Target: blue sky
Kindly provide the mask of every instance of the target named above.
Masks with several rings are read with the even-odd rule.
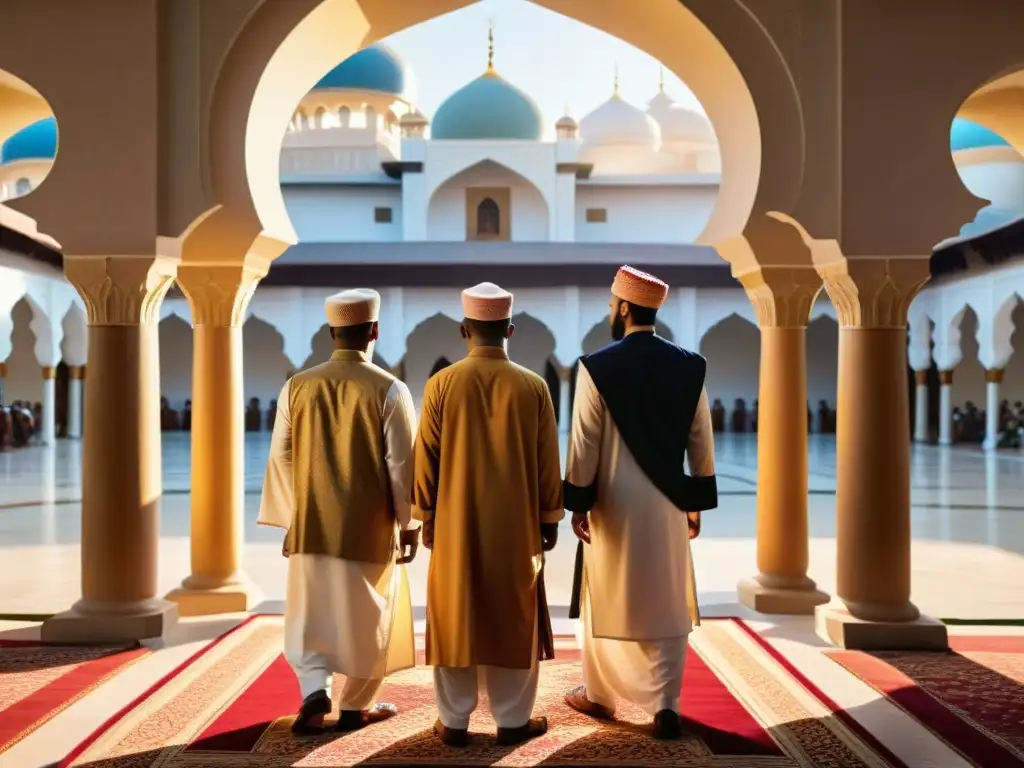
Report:
[[[498,73],[535,98],[550,125],[563,114],[566,104],[577,119],[611,96],[616,63],[619,70],[621,95],[641,107],[657,93],[660,63],[642,51],[614,37],[525,0],[484,0],[475,4],[388,37],[383,42],[392,47],[414,70],[417,80],[417,107],[431,116],[447,96],[485,71],[487,56],[487,31],[493,21],[495,34],[495,65]],[[703,112],[697,100],[679,79],[667,71],[665,75],[666,91],[675,101]]]

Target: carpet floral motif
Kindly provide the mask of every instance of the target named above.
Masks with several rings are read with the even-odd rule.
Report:
[[[430,668],[420,666],[389,677],[378,698],[398,704],[398,717],[353,733],[298,738],[289,731],[299,697],[294,675],[280,654],[282,625],[279,617],[259,617],[228,636],[131,709],[61,766],[101,765],[113,768],[208,766],[308,767],[350,765],[452,765],[677,766],[681,768],[781,768],[823,766],[830,768],[881,767],[889,764],[830,717],[797,683],[729,621],[708,621],[692,638],[684,685],[694,703],[684,705],[686,732],[681,740],[655,741],[649,731],[650,718],[636,707],[621,703],[613,722],[595,721],[565,706],[563,694],[580,681],[579,652],[570,638],[556,643],[557,659],[542,664],[536,712],[547,715],[551,727],[545,736],[516,747],[498,747],[485,700],[472,719],[470,747],[462,751],[443,746],[430,730],[436,718]]]

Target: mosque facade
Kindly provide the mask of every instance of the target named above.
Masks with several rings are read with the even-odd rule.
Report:
[[[611,85],[609,99],[578,119],[568,113],[552,121],[529,95],[501,76],[493,64],[493,43],[485,72],[450,95],[431,117],[417,109],[415,73],[386,45],[366,47],[331,70],[299,103],[283,141],[279,166],[285,203],[300,242],[278,259],[250,302],[244,332],[245,399],[268,405],[289,373],[325,359],[330,347],[321,316],[324,296],[348,286],[374,286],[384,297],[376,360],[405,378],[418,401],[428,376],[465,352],[457,330],[460,288],[487,279],[515,291],[517,332],[511,344],[514,358],[547,378],[566,428],[576,360],[606,343],[608,287],[617,265],[627,263],[655,273],[673,286],[660,318],[661,333],[709,358],[709,393],[723,403],[725,427],[750,431],[756,423],[759,341],[754,308],[722,258],[701,240],[720,191],[721,159],[715,133],[706,116],[675,103],[661,84],[644,107],[630,103]],[[956,415],[969,401],[993,414],[1003,399],[1024,399],[1024,356],[1013,356],[1011,343],[1024,289],[1024,269],[1010,260],[995,266],[970,262],[938,276],[916,297],[911,309],[908,363],[914,374],[914,435],[920,440],[953,441]],[[82,381],[87,358],[84,306],[55,263],[25,256],[16,244],[5,244],[0,269],[0,347],[5,399],[42,403],[42,441],[81,436]],[[938,245],[936,253],[968,253],[979,239],[1015,226],[1024,213],[1024,158],[999,135],[959,117],[952,125],[950,150],[969,191],[990,201],[957,237]],[[0,150],[0,201],[26,195],[45,178],[58,149],[56,121],[48,117],[11,136]],[[837,329],[834,308],[823,292],[813,307],[807,341],[808,400],[811,430],[835,430],[818,410],[836,406]],[[173,290],[161,307],[161,393],[175,411],[191,400],[192,320],[187,299]],[[983,441],[995,448],[1000,424],[990,416]]]

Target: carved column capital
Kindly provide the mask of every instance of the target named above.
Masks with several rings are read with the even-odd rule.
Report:
[[[985,379],[986,383],[1002,383],[1004,376],[1004,370],[996,368],[997,369],[990,369],[986,370]]]
[[[8,369],[6,362],[0,362],[0,379],[3,379],[7,377]]]
[[[953,372],[952,368],[947,370],[939,370],[939,377],[940,385],[944,386],[948,386],[952,385],[953,381]]]
[[[909,306],[930,276],[930,263],[928,257],[912,256],[872,257],[851,257],[819,265],[818,270],[824,281],[825,287],[835,307],[842,327],[877,329],[906,329]]]
[[[247,308],[260,280],[266,273],[265,269],[244,264],[233,264],[229,265],[196,263],[181,265],[178,270],[177,281],[190,303],[193,324],[226,327],[240,326],[244,322]]]
[[[822,287],[822,279],[813,267],[794,266],[765,266],[738,277],[753,306],[760,327],[802,328],[807,326],[811,309]]]
[[[85,380],[85,366],[68,366],[69,375],[69,379],[74,380]]]
[[[929,370],[915,370],[915,381],[916,385],[921,386],[926,386],[928,383],[928,378]]]
[[[45,380],[52,380],[56,378],[56,368],[52,366],[41,366],[42,374],[42,378]]]
[[[64,270],[67,278],[82,298],[85,305],[89,325],[111,326],[156,323],[159,319],[159,308],[174,279],[176,262],[164,256],[152,255],[128,256],[64,256]]]

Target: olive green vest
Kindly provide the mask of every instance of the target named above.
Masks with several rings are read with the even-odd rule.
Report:
[[[295,505],[293,521],[286,538],[289,553],[325,555],[351,561],[385,564],[391,560],[397,548],[395,519],[383,429],[383,409],[395,377],[369,362],[366,353],[336,349],[328,362],[296,374],[291,380],[289,405],[292,429],[293,485]]]

